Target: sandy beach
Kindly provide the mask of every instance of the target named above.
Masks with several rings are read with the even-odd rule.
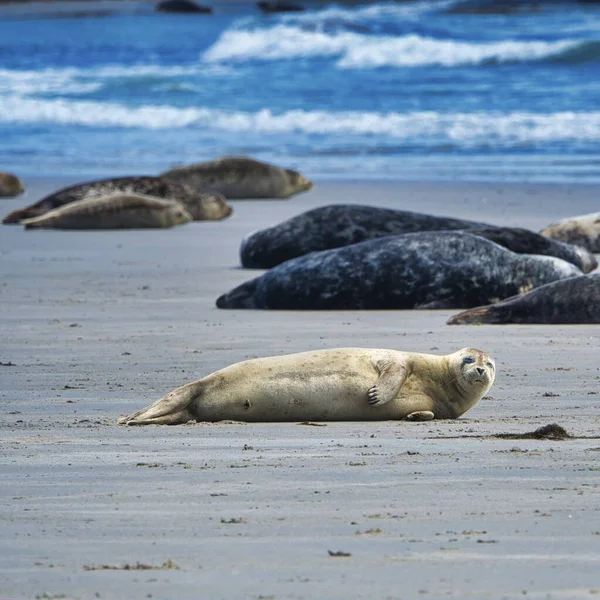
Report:
[[[318,312],[220,311],[213,305],[217,296],[258,273],[239,269],[238,248],[243,235],[319,205],[344,202],[365,203],[537,229],[558,218],[596,211],[600,187],[575,185],[318,182],[312,191],[286,201],[234,201],[234,216],[222,222],[195,223],[171,230],[96,232],[25,231],[19,226],[3,226],[0,235],[2,320],[0,358],[2,410],[0,443],[2,468],[0,543],[3,567],[0,573],[0,598],[210,598],[215,599],[386,598],[585,598],[600,595],[600,326],[502,326],[448,327],[445,320],[456,311]],[[115,425],[118,416],[140,408],[173,388],[246,358],[337,346],[384,347],[445,354],[468,345],[485,349],[497,358],[498,376],[489,395],[458,421],[302,424],[199,424],[174,427],[129,428]],[[3,215],[73,181],[25,179],[27,194],[0,204]],[[576,437],[563,441],[496,438],[498,434],[529,432],[555,422]]]

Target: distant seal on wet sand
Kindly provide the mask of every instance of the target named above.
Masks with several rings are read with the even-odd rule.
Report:
[[[270,268],[290,259],[313,252],[340,247],[386,236],[424,231],[465,230],[489,239],[517,253],[538,254],[556,256],[574,264],[584,272],[589,272],[597,266],[596,258],[586,250],[549,239],[525,229],[498,227],[478,222],[406,211],[361,205],[342,204],[323,206],[310,210],[271,227],[250,233],[243,239],[240,250],[241,265],[246,268]]]
[[[551,224],[541,231],[541,235],[557,240],[581,246],[587,249],[591,252],[600,253],[600,212],[588,214],[569,218]]]
[[[4,218],[3,223],[7,224],[18,223],[22,220],[39,216],[49,211],[79,200],[104,196],[119,193],[141,194],[160,198],[181,201],[195,220],[212,219],[220,219],[230,215],[232,210],[227,204],[224,198],[216,193],[208,190],[202,194],[174,181],[164,180],[158,177],[142,176],[134,177],[122,177],[91,181],[67,187],[45,197],[36,203],[24,209],[20,209],[12,212]],[[216,209],[218,205],[222,205],[220,209]],[[217,196],[222,199],[216,201]]]
[[[164,0],[157,3],[154,9],[158,12],[184,14],[212,14],[212,8],[199,5],[190,0]]]
[[[405,352],[384,349],[338,348],[254,359],[234,364],[187,385],[177,388],[146,408],[118,420],[120,424],[136,425],[185,423],[190,420],[205,421],[233,420],[257,422],[313,421],[346,421],[455,419],[477,403],[492,386],[495,376],[495,363],[490,355],[480,350],[466,348],[445,356]]]
[[[21,221],[26,229],[42,229],[100,230],[113,229],[154,228],[167,228],[187,223],[193,220],[180,202],[136,194],[117,193],[112,195],[86,199],[71,203],[48,212],[38,217]]]
[[[244,157],[225,157],[217,160],[173,168],[160,175],[166,179],[183,183],[199,191],[209,188],[220,192],[228,199],[286,198],[295,194],[311,189],[313,183],[296,171],[279,167]]]
[[[22,183],[18,177],[12,174],[8,173],[0,172],[0,197],[14,197],[19,195],[24,192],[24,187]]]
[[[420,232],[376,239],[336,249],[313,253],[287,261],[218,298],[217,307],[226,308],[317,310],[348,309],[421,309],[465,308],[494,302],[556,280],[581,274],[580,270],[570,263],[553,257],[517,254],[483,238],[464,232]]]
[[[514,323],[521,324],[600,324],[600,273],[575,277],[547,284],[522,295],[507,299],[499,303],[473,308],[453,316],[448,320],[448,324],[477,324],[481,323],[498,324]]]

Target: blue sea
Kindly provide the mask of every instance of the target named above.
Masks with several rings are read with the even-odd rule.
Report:
[[[263,15],[252,5],[204,1],[216,8],[212,16],[158,14],[150,4],[135,4],[133,9],[84,16],[69,14],[0,13],[0,168],[22,175],[115,175],[154,174],[175,164],[190,163],[226,155],[248,155],[300,170],[315,179],[449,180],[600,182],[600,5],[571,2],[513,3],[510,10],[468,10],[457,0],[320,4],[302,13]]]

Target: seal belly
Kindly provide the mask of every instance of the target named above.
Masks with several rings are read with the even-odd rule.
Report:
[[[377,408],[369,406],[367,398],[368,389],[377,381],[378,374],[371,361],[362,356],[345,355],[344,367],[340,368],[340,358],[336,351],[293,355],[295,359],[284,357],[272,357],[239,363],[226,368],[203,379],[202,392],[194,401],[194,411],[200,421],[205,420],[209,421],[227,419],[251,421],[354,420],[376,420],[396,418],[397,410],[392,402]]]

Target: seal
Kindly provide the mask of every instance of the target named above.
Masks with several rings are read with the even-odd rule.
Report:
[[[507,299],[501,302],[468,310],[453,316],[447,321],[449,325],[464,324],[505,324],[509,323],[526,324],[600,324],[600,272],[567,279],[547,284],[522,295]]]
[[[588,214],[569,218],[551,224],[541,231],[541,235],[554,239],[578,245],[583,247],[594,253],[600,253],[600,212]]]
[[[269,14],[273,13],[294,12],[301,12],[306,9],[301,5],[290,2],[279,0],[265,0],[256,2],[259,9],[263,12]]]
[[[146,408],[118,420],[120,424],[134,425],[186,423],[190,420],[205,421],[234,420],[254,422],[324,421],[424,420],[457,418],[477,403],[492,386],[495,376],[495,362],[488,353],[471,348],[466,348],[445,356],[415,353],[384,349],[338,348],[254,359],[234,364],[194,382],[175,389]]]
[[[167,228],[187,223],[193,220],[181,203],[143,195],[118,193],[112,195],[86,199],[71,203],[48,212],[38,217],[21,221],[26,229],[104,230],[109,229],[156,228]]]
[[[17,210],[12,212],[4,218],[3,223],[8,224],[18,223],[23,220],[39,216],[49,211],[79,200],[104,196],[120,193],[140,194],[165,199],[181,201],[195,220],[212,219],[221,219],[230,215],[232,210],[221,195],[220,200],[216,201],[217,193],[213,191],[199,193],[179,183],[149,176],[137,176],[135,177],[123,177],[91,181],[67,187],[45,197],[26,208]],[[215,210],[217,205],[221,205],[221,209]]]
[[[337,204],[323,206],[304,212],[274,226],[250,233],[243,239],[240,250],[241,265],[246,268],[271,268],[287,260],[305,255],[311,252],[332,249],[387,236],[424,231],[459,230],[489,227],[485,223],[435,216],[413,212],[353,204]]]
[[[165,179],[185,184],[198,191],[208,188],[213,189],[223,194],[227,199],[270,198],[286,198],[298,193],[311,189],[313,184],[305,177],[296,171],[289,169],[284,169],[270,164],[243,157],[225,157],[213,161],[198,163],[186,166],[174,168],[161,174]]]
[[[154,7],[157,12],[185,14],[212,14],[212,8],[196,4],[196,3],[190,0],[163,0]]]
[[[22,183],[18,177],[13,174],[9,173],[0,172],[0,197],[14,197],[19,195],[25,191],[25,189]]]
[[[340,248],[313,253],[286,261],[218,298],[217,308],[234,308],[315,310],[350,309],[415,309],[467,308],[494,302],[563,278],[581,275],[581,271],[573,265],[558,258],[514,253],[486,239],[464,232],[420,232],[376,239]]]
[[[551,240],[529,230],[495,226],[477,222],[406,211],[361,205],[341,204],[323,206],[305,212],[277,225],[248,234],[242,241],[240,252],[241,265],[246,268],[271,268],[287,260],[313,252],[340,247],[386,236],[423,231],[464,230],[489,239],[517,253],[538,254],[558,257],[574,264],[584,272],[589,272],[597,266],[596,258],[587,250]]]

